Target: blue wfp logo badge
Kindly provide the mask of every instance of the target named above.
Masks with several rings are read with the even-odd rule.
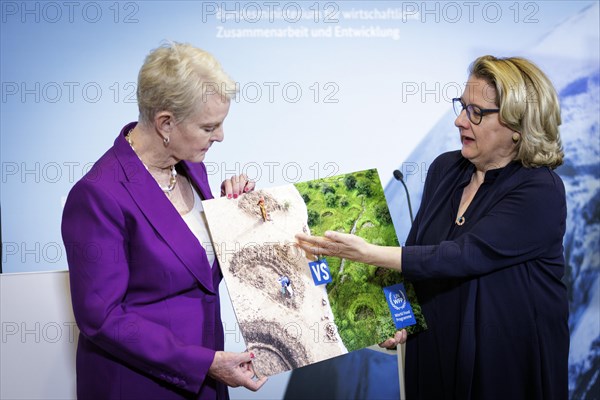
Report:
[[[410,303],[407,298],[404,285],[400,283],[383,288],[384,294],[386,298],[391,315],[397,329],[416,324],[416,320]]]

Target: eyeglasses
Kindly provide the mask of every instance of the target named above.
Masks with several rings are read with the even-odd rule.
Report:
[[[499,109],[483,109],[477,106],[471,104],[465,105],[461,98],[452,98],[454,112],[459,116],[463,110],[466,110],[467,116],[471,123],[478,126],[481,122],[484,115],[491,113],[499,112]]]

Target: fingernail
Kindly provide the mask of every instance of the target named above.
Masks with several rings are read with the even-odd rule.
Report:
[[[229,199],[233,198],[232,197],[232,194],[228,194],[227,197]]]
[[[238,194],[233,194],[233,198],[236,199],[238,198]]]
[[[244,193],[245,191],[246,193],[250,191],[250,188],[249,187],[245,187],[244,189]]]
[[[251,352],[250,355],[250,356],[253,360],[255,357],[254,353]]]

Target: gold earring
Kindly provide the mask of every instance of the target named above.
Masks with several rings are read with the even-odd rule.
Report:
[[[518,132],[514,132],[512,135],[512,140],[514,144],[515,142],[515,144],[519,142],[520,138],[520,134]]]

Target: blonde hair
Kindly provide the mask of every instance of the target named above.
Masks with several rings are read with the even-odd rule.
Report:
[[[469,68],[470,75],[484,80],[496,89],[496,97],[495,101],[500,110],[499,114],[500,122],[509,128],[521,134],[521,139],[518,143],[516,159],[520,161],[525,167],[534,167],[547,166],[554,169],[562,164],[564,155],[558,127],[561,123],[560,108],[558,96],[551,82],[543,72],[534,64],[526,59],[517,57],[505,58],[498,58],[488,55],[477,58]]]
[[[185,119],[192,113],[200,100],[205,101],[208,95],[217,94],[227,101],[233,98],[236,92],[236,84],[223,70],[220,64],[210,53],[188,44],[169,42],[150,52],[140,70],[138,77],[137,98],[140,115],[140,121],[148,123],[152,121],[157,112],[164,111],[172,112],[177,122]]]

